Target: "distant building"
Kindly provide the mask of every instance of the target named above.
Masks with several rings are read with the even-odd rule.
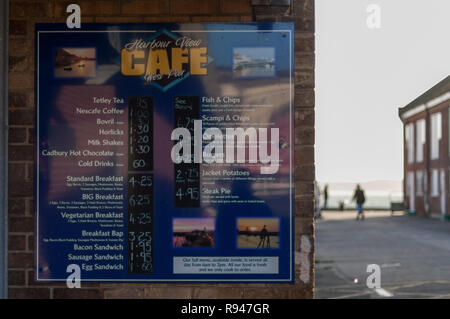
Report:
[[[408,211],[417,213],[418,215],[438,217],[445,219],[450,219],[450,127],[450,75],[429,90],[404,107],[399,108],[399,114],[404,126],[404,193],[405,203]]]

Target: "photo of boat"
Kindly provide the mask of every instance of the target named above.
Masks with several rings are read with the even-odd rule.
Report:
[[[237,77],[269,77],[275,75],[275,53],[274,48],[233,48],[233,75]]]
[[[63,78],[82,77],[94,77],[96,74],[96,48],[61,48],[56,50],[55,57],[55,77]]]

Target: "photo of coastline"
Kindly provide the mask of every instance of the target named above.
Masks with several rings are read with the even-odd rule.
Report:
[[[279,248],[279,218],[237,218],[237,248]]]
[[[271,47],[265,47],[247,48],[244,47],[240,48],[233,48],[233,76],[238,77],[270,77],[275,76],[275,48]]]
[[[60,48],[56,50],[55,57],[55,77],[62,78],[85,77],[94,77],[96,74],[96,48]]]
[[[214,247],[215,243],[215,218],[173,218],[173,247],[177,248],[192,247],[203,247],[210,248]]]

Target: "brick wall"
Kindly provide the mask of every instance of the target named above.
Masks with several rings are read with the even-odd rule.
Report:
[[[10,298],[241,298],[309,298],[313,297],[314,276],[313,263],[314,259],[313,182],[315,177],[314,152],[314,0],[292,0],[290,6],[270,5],[281,1],[265,0],[96,0],[82,1],[50,0],[10,0],[9,73],[9,221],[8,281]],[[62,284],[34,283],[33,265],[34,259],[33,231],[34,227],[34,75],[35,68],[34,27],[37,22],[65,22],[66,16],[65,10],[69,3],[77,3],[81,5],[82,22],[203,22],[294,21],[296,26],[295,41],[295,249],[295,285],[287,284],[83,284],[81,289],[68,289]]]

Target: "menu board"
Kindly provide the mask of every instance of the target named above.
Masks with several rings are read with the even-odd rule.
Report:
[[[74,265],[80,267],[80,281],[93,282],[294,282],[294,206],[294,193],[293,28],[292,23],[205,23],[195,24],[83,24],[82,29],[70,30],[63,24],[36,24],[36,180],[35,281],[65,281]]]

